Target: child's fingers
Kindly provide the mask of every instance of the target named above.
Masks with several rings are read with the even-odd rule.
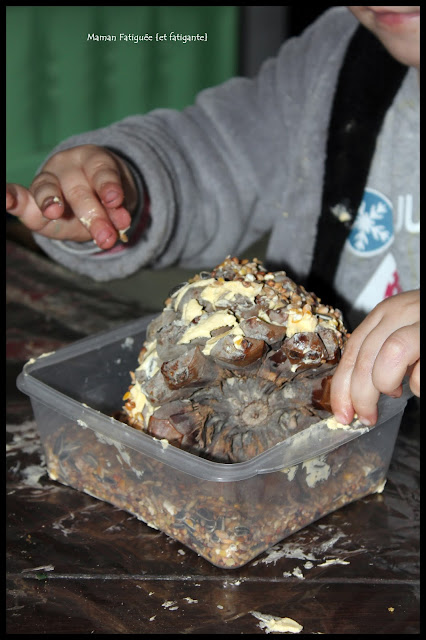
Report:
[[[8,184],[6,187],[6,210],[11,214],[19,218],[23,224],[33,231],[37,232],[43,229],[46,225],[48,221],[44,217],[33,196],[27,188],[17,184]]]
[[[409,382],[410,388],[413,394],[420,397],[420,358],[413,366],[409,367],[407,374],[409,377]]]
[[[360,350],[366,338],[371,330],[377,325],[371,317],[368,317],[351,335],[346,345],[341,359],[332,379],[330,391],[330,400],[333,411],[338,421],[344,423],[350,423],[354,416],[355,411],[353,393],[353,377],[358,361]],[[371,373],[366,368],[364,377],[371,377]],[[367,420],[367,415],[362,417]]]
[[[89,155],[85,164],[84,170],[89,182],[97,193],[100,201],[104,206],[111,221],[117,230],[126,229],[131,223],[131,216],[123,205],[124,201],[124,192],[122,183],[122,179],[118,165],[113,157],[102,149],[95,148],[93,154]]]
[[[84,145],[56,153],[48,160],[40,174],[36,176],[29,190],[14,184],[7,189],[6,198],[7,210],[18,217],[31,230],[55,239],[70,239],[78,241],[94,240],[103,250],[111,249],[117,240],[118,232],[126,230],[131,225],[131,216],[127,207],[133,209],[137,201],[137,193],[131,173],[125,163],[115,154],[95,145]],[[124,202],[125,195],[128,201]]]
[[[353,408],[359,419],[365,424],[369,425],[374,424],[377,420],[377,404],[380,396],[380,392],[373,383],[372,374],[377,354],[380,348],[382,338],[378,334],[375,328],[363,341],[359,349],[355,363],[352,367],[349,390]]]
[[[58,178],[55,174],[48,171],[43,171],[33,180],[30,189],[36,203],[45,218],[50,219],[58,219],[64,214],[64,207],[63,196]]]
[[[65,199],[69,208],[80,222],[89,232],[91,236],[99,247],[103,249],[109,249],[114,245],[117,239],[117,232],[109,217],[109,216],[92,187],[89,183],[85,174],[81,169],[73,168],[75,169],[64,175],[61,181],[61,185]]]
[[[128,211],[123,207],[119,207],[115,209],[107,209],[107,212],[111,221],[115,227],[119,231],[125,231],[130,227],[131,223],[131,217]]]
[[[374,424],[377,420],[377,403],[381,393],[393,396],[399,396],[402,390],[402,381],[410,366],[417,362],[420,356],[419,348],[420,338],[419,323],[402,326],[392,332],[390,326],[391,319],[385,318],[365,338],[358,352],[357,358],[352,370],[350,385],[351,400],[355,411],[364,423]]]
[[[12,213],[12,211],[16,208],[17,204],[16,190],[15,189],[13,184],[6,184],[6,211]]]
[[[103,205],[107,208],[116,208],[122,205],[124,197],[124,193],[118,168],[115,162],[111,156],[102,151],[97,151],[87,159],[84,169],[89,182],[93,187]]]
[[[372,374],[372,380],[375,387],[381,392],[385,394],[392,395],[396,389],[400,388],[403,378],[412,367],[420,359],[420,323],[415,323],[410,325],[402,327],[398,329],[386,339],[376,357]]]
[[[333,412],[340,422],[348,422],[353,420],[354,411],[365,424],[374,424],[377,419],[377,403],[381,393],[393,396],[400,396],[402,380],[414,364],[414,373],[410,382],[415,390],[419,385],[419,380],[417,362],[420,356],[419,291],[410,291],[388,299],[379,304],[356,329],[349,338],[340,362],[332,379],[330,393],[330,399]]]
[[[29,229],[44,236],[60,240],[73,240],[81,242],[90,240],[91,236],[88,232],[74,216],[64,215],[56,219],[49,219],[44,215],[35,201],[34,197],[30,191],[24,187],[18,184],[8,184],[6,187],[6,207],[7,211],[18,218]]]
[[[117,230],[129,228],[131,221],[130,215],[123,207],[124,194],[118,164],[110,153],[99,147],[87,145],[55,154],[46,164],[43,173],[37,176],[32,186],[37,201],[40,207],[48,205],[45,214],[59,204],[58,200],[64,199],[65,210],[73,214],[89,232],[91,236],[101,249],[110,249],[117,241]]]
[[[400,369],[395,369],[395,360],[392,365],[389,350],[385,346],[388,340],[390,346],[392,342],[393,328],[393,318],[381,318],[380,322],[374,324],[372,315],[367,321],[359,326],[350,337],[337,372],[338,376],[336,381],[332,382],[331,399],[335,406],[344,405],[346,412],[350,411],[349,407],[352,405],[353,410],[364,424],[374,424],[377,420],[377,404],[381,393],[397,393],[407,366],[402,373]]]

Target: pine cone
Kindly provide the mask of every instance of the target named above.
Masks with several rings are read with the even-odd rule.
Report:
[[[139,366],[132,374],[132,383],[124,397],[124,415],[127,423],[160,439],[164,438],[174,445],[206,458],[221,462],[238,462],[250,459],[297,432],[330,415],[329,392],[330,380],[348,336],[339,310],[324,305],[316,295],[299,286],[282,271],[269,273],[261,262],[228,258],[211,272],[202,272],[176,289],[166,301],[164,311],[148,326],[146,340],[139,356]]]

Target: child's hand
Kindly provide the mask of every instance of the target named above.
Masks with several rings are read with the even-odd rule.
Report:
[[[6,210],[17,217],[31,230],[53,239],[84,242],[93,239],[100,248],[109,249],[116,243],[118,231],[127,229],[131,223],[131,214],[136,204],[137,194],[133,179],[127,166],[119,157],[102,147],[91,145],[83,145],[59,152],[50,158],[32,183],[29,189],[16,184],[8,184],[6,188]]]
[[[420,397],[420,290],[402,293],[386,299],[376,306],[350,336],[339,364],[331,382],[331,404],[333,412],[339,422],[350,423],[356,412],[363,423],[373,425],[377,420],[377,404],[380,393],[399,398],[402,391],[402,381],[405,375],[409,376],[410,387],[413,393]]]

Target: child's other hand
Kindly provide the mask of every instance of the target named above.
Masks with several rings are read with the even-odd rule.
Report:
[[[401,382],[406,374],[409,378],[410,388],[414,394],[420,397],[420,290],[402,293],[386,299],[376,306],[350,336],[339,364],[331,381],[331,404],[333,412],[339,422],[350,423],[356,413],[363,423],[373,425],[377,420],[377,404],[380,393],[395,397],[401,396],[402,388]]]
[[[53,239],[83,242],[93,239],[100,248],[109,249],[116,243],[118,231],[127,229],[131,223],[131,214],[136,204],[137,195],[133,179],[127,166],[118,156],[102,147],[91,145],[83,145],[59,152],[50,158],[33,181],[29,189],[17,184],[7,184],[6,189],[6,210],[17,217],[32,231]]]

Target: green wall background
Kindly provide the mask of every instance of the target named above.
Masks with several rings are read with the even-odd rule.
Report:
[[[143,113],[157,107],[182,108],[191,103],[201,89],[218,84],[238,73],[238,56],[239,8],[235,6],[26,6],[6,6],[6,154],[7,180],[28,185],[47,153],[60,141],[70,135],[103,126],[134,113]],[[207,34],[207,42],[155,42],[155,35],[173,32],[185,35]],[[154,36],[152,42],[119,42],[119,33]],[[117,35],[117,42],[87,41],[88,33]]]

